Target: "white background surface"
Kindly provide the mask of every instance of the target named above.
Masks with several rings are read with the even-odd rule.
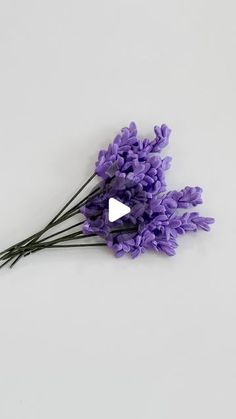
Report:
[[[162,257],[149,253],[134,261],[127,258],[116,260],[106,248],[45,251],[23,260],[13,269],[0,271],[0,419],[100,418],[105,419],[181,419],[236,418],[236,342],[235,333],[236,311],[235,238],[235,127],[236,61],[235,4],[234,0],[162,1],[107,0],[93,1],[0,1],[0,152],[1,196],[0,217],[1,249],[40,229],[92,172],[97,151],[108,144],[120,128],[135,120],[142,135],[152,135],[152,126],[166,122],[172,129],[170,144],[164,153],[173,156],[172,168],[167,175],[169,187],[180,189],[186,185],[201,185],[204,190],[204,205],[199,209],[203,215],[215,216],[216,223],[210,232],[182,238],[175,258]]]

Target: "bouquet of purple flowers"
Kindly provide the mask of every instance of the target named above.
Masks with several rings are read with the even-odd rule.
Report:
[[[184,210],[202,203],[202,190],[199,186],[193,187],[187,186],[179,191],[166,191],[165,173],[170,167],[171,157],[161,157],[161,151],[169,143],[170,130],[166,125],[154,126],[155,137],[151,140],[138,138],[136,125],[132,121],[128,127],[123,128],[106,150],[100,150],[94,173],[46,226],[38,232],[0,253],[2,262],[1,267],[9,263],[11,267],[22,257],[47,248],[77,247],[90,246],[108,246],[118,258],[129,252],[133,259],[149,249],[171,256],[175,255],[178,236],[188,232],[195,232],[199,229],[209,231],[214,218],[200,216],[198,212],[188,212]],[[109,201],[112,197],[130,207],[130,212],[121,218],[113,222],[109,221]],[[78,216],[82,216],[81,220],[58,231],[52,232],[58,225]],[[97,175],[100,181],[83,199],[79,198],[84,190]]]

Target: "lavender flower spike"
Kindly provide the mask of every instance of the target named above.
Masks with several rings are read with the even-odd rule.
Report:
[[[96,165],[96,173],[104,180],[104,187],[102,193],[85,205],[81,210],[86,218],[83,230],[85,234],[92,233],[99,235],[105,239],[108,247],[112,249],[117,258],[129,253],[133,259],[148,250],[153,250],[164,253],[169,256],[175,255],[178,236],[188,232],[195,232],[199,229],[209,231],[214,219],[209,217],[202,217],[196,212],[187,212],[181,214],[181,209],[187,209],[202,204],[202,189],[197,186],[193,187],[187,186],[179,191],[166,191],[165,171],[169,169],[171,158],[167,157],[161,158],[160,153],[168,144],[171,131],[166,125],[154,126],[155,138],[151,140],[138,138],[137,129],[135,123],[131,122],[128,128],[123,128],[106,150],[100,151]],[[108,222],[108,204],[110,197],[114,197],[130,207],[132,212],[114,223]],[[133,231],[118,233],[117,228],[124,230],[133,226]]]

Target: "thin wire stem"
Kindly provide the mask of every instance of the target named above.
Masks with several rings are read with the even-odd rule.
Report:
[[[30,249],[24,248],[24,251],[31,250],[28,254],[36,252],[47,248],[56,247],[75,247],[96,246],[96,245],[101,246],[106,245],[106,243],[88,243],[76,244],[62,245],[58,245],[57,243],[76,240],[91,237],[95,237],[98,235],[94,234],[83,235],[81,230],[77,232],[48,242],[35,243]],[[0,264],[0,269],[16,257],[15,261],[9,266],[12,267],[22,255],[22,250],[20,251],[18,250],[8,258],[5,256],[6,261],[1,265]],[[136,232],[138,228],[127,226],[126,228],[113,230],[111,233],[114,234],[119,233]]]
[[[96,175],[95,171],[92,176],[86,181],[72,197],[62,208],[53,218],[46,226],[43,230],[45,233],[47,230],[57,219],[64,211],[74,200],[85,188],[93,179]],[[41,233],[35,237],[31,242],[29,243],[34,242],[44,233]]]
[[[81,222],[79,222],[71,226],[57,232],[48,236],[47,236],[44,238],[36,242],[39,243],[46,241],[44,240],[48,240],[48,239],[63,233],[72,229],[83,224],[85,222],[83,221]]]
[[[60,242],[74,240],[74,239],[78,239],[97,236],[95,235],[97,234],[91,234],[85,235],[81,234],[84,232],[80,231],[75,233],[58,238],[58,239],[42,243],[41,244],[37,243],[28,244],[23,250],[17,250],[13,253],[11,255],[12,259],[13,258],[18,255],[22,256],[26,251],[30,253],[34,251],[40,250],[43,247],[48,247],[55,243],[55,244]]]
[[[78,223],[77,223],[71,226],[57,232],[55,232],[55,233],[45,237],[46,238],[40,239],[42,240],[37,241],[37,244],[39,244],[50,238],[54,237],[65,232],[75,228],[76,227],[81,225],[85,222],[83,221]],[[23,255],[26,256],[30,254],[30,252],[26,253]]]
[[[72,197],[63,207],[56,215],[51,221],[49,224],[49,225],[53,223],[64,211],[74,200],[85,188],[94,178],[96,175],[96,173],[93,173],[93,174],[83,185]]]
[[[8,250],[11,254],[12,249],[16,249],[19,245],[23,245],[29,242],[29,243],[33,243],[44,233],[50,228],[52,228],[56,223],[57,225],[56,221],[59,217],[70,204],[83,190],[92,180],[96,175],[96,173],[94,173],[82,186],[73,196],[63,207],[50,222],[51,223],[48,223],[46,227],[39,232],[34,235],[30,236],[30,239],[26,239],[22,241],[17,244],[12,246],[6,250],[0,253],[1,254],[5,254]],[[68,216],[64,217],[63,216],[61,220],[57,220],[60,222],[59,223],[74,215],[72,211],[68,211]],[[80,204],[82,204],[89,197],[87,197],[82,200]],[[19,260],[22,255],[16,259],[14,262],[15,263]]]
[[[5,261],[5,262],[0,265],[0,270],[2,268],[9,262],[14,258],[10,257]]]
[[[81,206],[85,205],[90,199],[96,197],[98,195],[97,191],[98,193],[101,189],[101,187],[100,186],[95,189],[89,194],[84,198],[77,204],[64,214],[66,215],[71,213],[81,208]],[[61,219],[60,217],[59,219]]]
[[[26,244],[23,246],[24,245],[20,246],[20,242],[19,241],[19,245],[15,245],[11,247],[11,250],[3,252],[1,252],[2,256],[1,255],[0,260],[4,260],[5,259],[11,255],[15,254],[15,251],[23,251],[26,247],[29,240],[29,238],[21,242]],[[51,228],[55,227],[58,224],[69,219],[70,218],[76,214],[71,214],[73,215],[69,215],[66,217],[61,221],[59,221],[59,220],[54,223]],[[41,231],[29,237],[32,238],[39,234],[40,233],[44,233],[47,231],[41,230]],[[78,225],[83,223],[84,221],[80,223],[78,223]],[[54,234],[60,234],[58,233],[60,232],[56,233]],[[21,248],[22,247],[23,247],[23,249]]]
[[[18,255],[20,256],[16,256],[18,257],[10,264],[10,268],[12,268],[17,262],[21,257],[23,255]]]
[[[108,244],[104,243],[90,243],[86,244],[82,244],[66,245],[53,245],[49,247],[51,248],[69,248],[82,247],[99,246],[105,246]]]
[[[88,184],[96,175],[96,173],[94,173],[83,185],[74,195],[64,206],[50,222],[45,228],[21,241],[20,241],[4,250],[0,252],[0,255],[4,254],[11,251],[11,250],[23,245],[33,239],[43,234],[43,232],[46,232],[49,227],[51,228],[58,224],[60,222],[55,222],[56,220],[62,213],[70,204]],[[88,198],[90,194],[89,195],[85,198],[78,204],[77,205],[84,203]],[[72,210],[72,209],[65,213],[64,215],[69,214]],[[64,217],[65,216],[61,217],[61,220],[64,221]],[[96,191],[92,191],[92,192],[91,195],[92,194]],[[97,188],[98,191],[101,188]],[[75,207],[73,209],[75,209],[76,205]]]

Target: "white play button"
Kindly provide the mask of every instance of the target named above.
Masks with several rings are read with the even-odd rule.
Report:
[[[108,213],[108,217],[110,222],[113,222],[119,219],[130,212],[130,208],[126,205],[122,203],[114,198],[110,198],[109,200]]]

